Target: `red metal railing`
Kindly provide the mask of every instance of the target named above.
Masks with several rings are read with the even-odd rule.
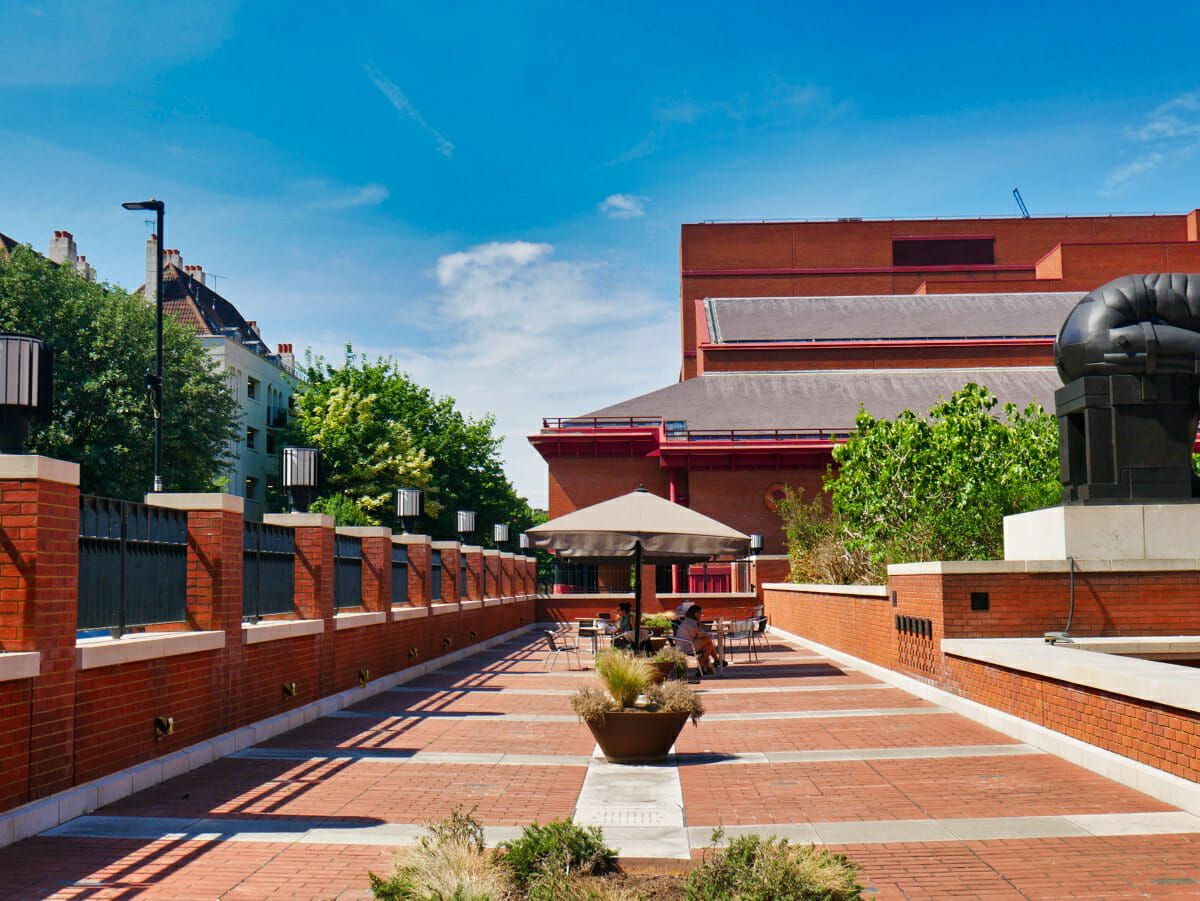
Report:
[[[664,440],[670,442],[742,442],[765,441],[827,441],[846,440],[853,433],[852,429],[818,428],[732,429],[688,429],[684,421],[670,421],[645,417],[555,417],[543,419],[542,431],[625,429],[653,429],[660,432]]]

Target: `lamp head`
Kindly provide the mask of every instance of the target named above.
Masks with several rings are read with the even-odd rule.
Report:
[[[162,200],[151,199],[146,201],[124,202],[122,205],[125,210],[152,210],[158,212],[162,212],[165,206]]]
[[[53,397],[53,378],[52,349],[40,338],[18,334],[0,333],[0,453],[23,454],[32,421],[49,422]]]

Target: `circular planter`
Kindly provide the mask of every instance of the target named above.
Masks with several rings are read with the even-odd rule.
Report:
[[[619,711],[606,714],[603,725],[586,722],[607,760],[617,762],[627,762],[660,759],[666,756],[689,718],[687,713]]]

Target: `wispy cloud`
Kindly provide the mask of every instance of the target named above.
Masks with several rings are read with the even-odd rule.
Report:
[[[638,195],[618,193],[607,196],[598,206],[598,211],[611,219],[629,219],[643,217],[645,213],[645,202],[647,198]]]
[[[476,414],[495,413],[498,433],[503,435],[506,470],[520,491],[538,506],[546,503],[547,481],[545,465],[526,438],[539,429],[542,416],[580,414],[672,382],[674,361],[658,352],[676,334],[673,299],[623,287],[614,268],[587,260],[558,258],[552,244],[524,241],[485,243],[439,257],[434,268],[437,307],[442,316],[438,335],[450,337],[435,351],[427,342],[404,348],[401,359],[419,381],[456,398],[464,409]]]
[[[1177,164],[1194,156],[1200,149],[1200,91],[1192,91],[1177,96],[1157,106],[1141,124],[1125,129],[1125,136],[1135,149],[1135,155],[1132,160],[1114,168],[1105,180],[1105,193],[1117,193],[1139,177],[1156,170]]]
[[[438,153],[449,159],[453,156],[454,145],[425,119],[399,87],[383,75],[370,64],[365,64],[364,70],[369,78],[402,117],[412,119],[435,140]]]
[[[378,205],[387,199],[389,195],[388,189],[382,184],[372,182],[360,187],[351,187],[325,193],[312,202],[312,206],[317,209],[339,210]]]
[[[826,119],[844,115],[852,106],[846,101],[836,102],[826,88],[810,83],[794,83],[777,77],[762,84],[752,91],[740,93],[732,97],[701,100],[689,97],[661,99],[650,112],[654,125],[650,132],[618,156],[614,163],[628,162],[688,143],[678,134],[691,126],[701,124],[710,129],[723,127],[744,128],[785,125],[799,120]]]

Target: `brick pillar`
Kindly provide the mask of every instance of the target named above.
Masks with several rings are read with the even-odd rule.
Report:
[[[40,654],[40,675],[32,681],[29,703],[28,783],[12,794],[31,801],[72,786],[73,776],[76,657],[75,636],[78,619],[79,465],[33,455],[0,455],[0,649],[12,652],[36,652]]]
[[[501,575],[503,590],[502,596],[507,597],[515,596],[518,592],[516,588],[515,558],[512,553],[502,553],[500,557]]]
[[[459,567],[460,551],[460,544],[456,541],[440,541],[430,543],[431,550],[437,550],[441,552],[442,574],[442,582],[441,603],[453,603],[462,599],[462,590],[458,583],[460,575]]]
[[[463,546],[459,551],[466,556],[467,564],[467,579],[463,599],[472,600],[480,600],[483,596],[482,586],[483,564],[482,548],[477,546]]]
[[[503,597],[501,582],[500,552],[496,550],[484,549],[483,554],[484,576],[484,597],[494,598]]]
[[[318,677],[318,697],[332,694],[334,683],[334,648],[336,632],[334,600],[334,567],[335,533],[333,517],[325,514],[289,513],[285,514],[268,514],[264,516],[264,524],[288,527],[294,529],[296,556],[294,574],[294,593],[296,613],[300,619],[320,619],[324,621],[324,631],[317,637]]]
[[[431,575],[431,541],[428,535],[398,535],[394,540],[406,546],[408,559],[407,573],[408,577],[408,602],[410,606],[430,606],[432,594]]]
[[[522,557],[523,593],[530,596],[536,594],[536,559],[529,556]]]
[[[360,538],[362,550],[362,594],[364,611],[380,612],[390,610],[392,570],[391,565],[392,531],[386,527],[374,526],[370,527],[337,527],[336,533]]]

